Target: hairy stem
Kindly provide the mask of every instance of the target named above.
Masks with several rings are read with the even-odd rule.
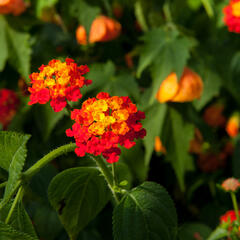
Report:
[[[97,164],[97,165],[102,173],[112,193],[115,201],[118,205],[119,201],[118,197],[114,189],[114,180],[112,172],[110,170],[105,162],[105,159],[102,158],[102,156],[93,156],[89,154],[89,157],[94,160]]]
[[[23,187],[21,185],[20,188],[19,188],[16,196],[12,205],[5,221],[6,224],[8,224],[15,208],[16,206],[16,205],[21,198],[22,196]]]
[[[50,162],[56,158],[60,156],[69,152],[73,152],[76,147],[76,144],[74,143],[70,143],[65,145],[64,145],[55,149],[46,155],[37,162],[34,165],[24,172],[22,176],[24,180],[28,180],[29,179],[37,173],[45,166]]]

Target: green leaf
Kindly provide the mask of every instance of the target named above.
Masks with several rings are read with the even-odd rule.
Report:
[[[7,30],[8,46],[9,56],[9,60],[10,62],[27,81],[30,73],[30,64],[31,52],[31,48],[29,40],[30,40],[30,35],[27,33],[19,32],[14,29],[8,25]]]
[[[234,150],[234,152],[232,160],[232,168],[233,176],[236,178],[240,178],[240,136],[238,135],[236,140],[236,144]]]
[[[65,228],[72,239],[76,239],[79,232],[93,219],[94,219],[106,204],[108,201],[110,196],[109,194],[110,192],[103,177],[100,174],[99,169],[92,167],[80,167],[66,170],[59,174],[54,178],[50,184],[48,191],[49,199],[52,205],[58,213],[60,219]]]
[[[86,1],[82,0],[73,0],[75,1],[71,1],[70,10],[70,14],[75,17],[79,19],[80,24],[84,26],[87,32],[87,34],[89,34],[90,28],[93,20],[101,13],[101,9],[97,6],[94,6],[87,3]]]
[[[161,83],[171,72],[175,72],[180,80],[183,69],[186,65],[187,61],[189,57],[189,52],[191,48],[195,45],[195,41],[184,36],[180,36],[179,32],[175,30],[169,31],[163,30],[162,28],[158,28],[151,31],[147,32],[143,38],[144,45],[141,51],[139,65],[137,71],[137,76],[139,77],[144,69],[151,64],[151,74],[153,79],[153,83],[152,96],[150,102],[152,103],[158,90]]]
[[[207,237],[211,234],[212,230],[206,225],[199,223],[189,223],[185,224],[180,228],[178,236],[179,238],[179,240],[192,240],[196,239],[195,236],[198,236],[202,238],[200,239],[207,239]]]
[[[139,88],[135,78],[130,74],[126,72],[123,71],[118,74],[116,74],[116,70],[115,66],[112,61],[109,61],[104,64],[94,64],[90,66],[90,72],[88,73],[87,78],[92,80],[94,82],[83,91],[88,92],[94,90],[103,91],[107,92],[112,95],[117,96],[130,96],[134,98],[135,100],[139,100],[140,96]]]
[[[146,112],[146,117],[144,121],[143,120],[143,125],[147,132],[147,134],[143,141],[145,146],[146,151],[145,156],[145,165],[148,166],[151,158],[152,153],[154,149],[155,137],[160,135],[162,130],[167,111],[167,106],[166,104],[162,104],[156,103],[150,108]]]
[[[115,207],[113,215],[113,234],[115,240],[172,240],[176,239],[177,227],[177,216],[173,201],[172,200],[165,189],[159,185],[155,183],[151,182],[145,182],[137,187],[133,189],[121,200],[120,204]]]
[[[98,89],[102,89],[106,83],[111,78],[115,75],[115,66],[112,61],[109,61],[104,64],[96,63],[98,64],[92,64],[90,67],[90,71],[87,75],[87,78],[92,80],[92,84],[90,85],[82,91],[83,93]]]
[[[116,163],[115,164],[115,172],[116,170],[115,176],[117,183],[122,183],[121,186],[126,189],[130,189],[132,186],[133,178],[130,170],[127,164],[123,162],[118,162]]]
[[[8,55],[7,41],[6,30],[6,24],[5,20],[3,16],[0,16],[0,44],[1,48],[0,61],[0,71],[2,71],[4,69],[6,61],[7,61]]]
[[[18,181],[26,159],[27,151],[26,144],[30,137],[30,135],[25,135],[13,132],[0,132],[0,167],[1,167],[9,172],[9,175],[7,184],[5,189],[3,201],[7,200],[10,197],[14,190],[17,182]]]
[[[53,7],[58,1],[59,0],[37,0],[36,3],[36,13],[38,17],[41,17],[42,13],[42,12],[44,9]]]
[[[31,221],[21,202],[18,202],[9,220],[9,225],[15,229],[15,230],[28,234],[34,238],[37,239],[37,236],[34,229]],[[8,203],[0,212],[0,221],[4,222],[7,217],[8,214],[12,205],[12,203]]]
[[[174,109],[170,107],[169,111],[169,115],[168,119],[170,126],[170,130],[167,134],[168,138],[166,141],[166,147],[167,151],[166,158],[172,165],[175,171],[181,190],[184,191],[185,189],[185,185],[184,178],[186,171],[191,170],[194,168],[193,162],[192,158],[188,152],[190,144],[190,140],[193,139],[194,133],[194,126],[189,123],[184,121],[180,114]]]
[[[14,228],[9,225],[5,224],[5,223],[0,221],[0,240],[11,240],[15,239],[20,240],[35,240],[38,238],[35,238],[28,234],[24,233],[20,231],[15,230]]]
[[[40,132],[42,135],[43,140],[46,141],[49,137],[54,128],[58,122],[62,119],[64,115],[64,111],[56,112],[54,112],[50,105],[51,104],[46,104],[38,106],[35,109],[35,116],[38,127],[40,130]]]
[[[220,92],[221,84],[221,78],[215,73],[208,69],[204,66],[204,70],[202,76],[201,74],[202,78],[204,84],[203,93],[200,99],[194,101],[194,106],[198,109],[196,110],[201,110],[212,98],[218,96]]]
[[[217,240],[225,238],[223,237],[227,237],[229,236],[229,232],[225,229],[218,227],[220,228],[218,228],[212,232],[212,234],[206,239],[209,240]]]
[[[213,4],[212,0],[201,0],[204,7],[209,17],[211,18],[215,15],[214,14],[213,6],[212,6]]]
[[[145,180],[146,180],[148,171],[148,166],[145,165],[144,158],[144,154],[142,141],[137,141],[136,145],[130,149],[122,148],[121,147],[121,151],[120,160],[124,161],[129,167],[134,177],[138,179],[141,183],[142,182]]]

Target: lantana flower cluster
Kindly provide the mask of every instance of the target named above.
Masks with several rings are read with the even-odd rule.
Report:
[[[223,10],[224,14],[224,21],[227,26],[228,26],[228,30],[231,32],[240,33],[240,0],[230,0],[229,6],[228,4]]]
[[[6,129],[8,125],[11,121],[14,116],[15,115],[20,103],[19,99],[14,91],[7,89],[1,89],[0,92],[0,122],[2,125],[3,129]]]
[[[77,66],[73,59],[67,58],[65,62],[61,62],[60,60],[51,60],[47,65],[43,65],[39,68],[40,72],[30,74],[30,77],[32,86],[29,89],[30,94],[31,92],[29,106],[36,103],[45,104],[49,101],[51,106],[55,112],[59,112],[67,105],[67,101],[78,101],[82,96],[80,90],[83,86],[91,83],[91,80],[87,80],[83,75],[87,73],[90,69],[85,65]]]
[[[146,135],[146,131],[142,128],[142,124],[138,121],[145,118],[145,114],[137,109],[136,105],[132,103],[129,97],[119,97],[115,96],[111,97],[108,93],[100,92],[96,98],[90,98],[83,103],[81,109],[72,110],[71,117],[75,122],[72,127],[73,128],[66,131],[67,136],[75,138],[77,147],[75,151],[78,156],[83,157],[87,152],[96,156],[102,154],[105,159],[110,163],[118,161],[121,152],[119,145],[129,148],[133,147],[135,144],[134,139],[142,138]]]

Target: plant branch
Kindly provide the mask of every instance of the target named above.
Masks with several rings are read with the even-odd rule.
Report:
[[[96,162],[96,163],[103,175],[112,193],[115,201],[118,205],[119,201],[119,200],[117,195],[114,189],[114,179],[112,173],[105,162],[105,159],[102,158],[102,156],[93,156],[89,154],[88,156]]]
[[[21,198],[22,196],[23,186],[19,186],[21,187],[19,188],[16,196],[12,205],[5,221],[6,224],[8,224],[12,215],[13,212],[16,206],[16,205]]]
[[[70,143],[65,145],[64,145],[52,151],[46,155],[37,162],[31,167],[22,174],[22,178],[25,180],[28,180],[37,173],[45,166],[50,162],[60,156],[69,152],[73,152],[76,147],[76,144],[74,143]]]

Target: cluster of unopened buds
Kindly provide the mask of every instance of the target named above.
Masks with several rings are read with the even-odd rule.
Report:
[[[107,93],[101,92],[94,98],[90,98],[83,102],[81,109],[73,109],[71,112],[71,119],[75,121],[71,129],[66,130],[67,136],[74,137],[77,146],[75,150],[76,154],[81,157],[88,153],[96,156],[101,154],[110,163],[118,161],[121,151],[119,145],[129,149],[135,145],[134,140],[145,136],[146,132],[139,120],[145,119],[145,114],[137,109],[128,96],[121,97],[115,96],[111,96]],[[45,104],[49,101],[54,111],[57,112],[68,106],[68,101],[78,101],[82,96],[80,89],[85,85],[91,84],[91,80],[87,80],[83,75],[89,71],[88,66],[79,66],[71,59],[67,58],[65,62],[57,60],[52,60],[47,65],[43,65],[39,68],[40,72],[30,74],[31,84],[29,88],[30,96],[30,105],[38,103]]]

